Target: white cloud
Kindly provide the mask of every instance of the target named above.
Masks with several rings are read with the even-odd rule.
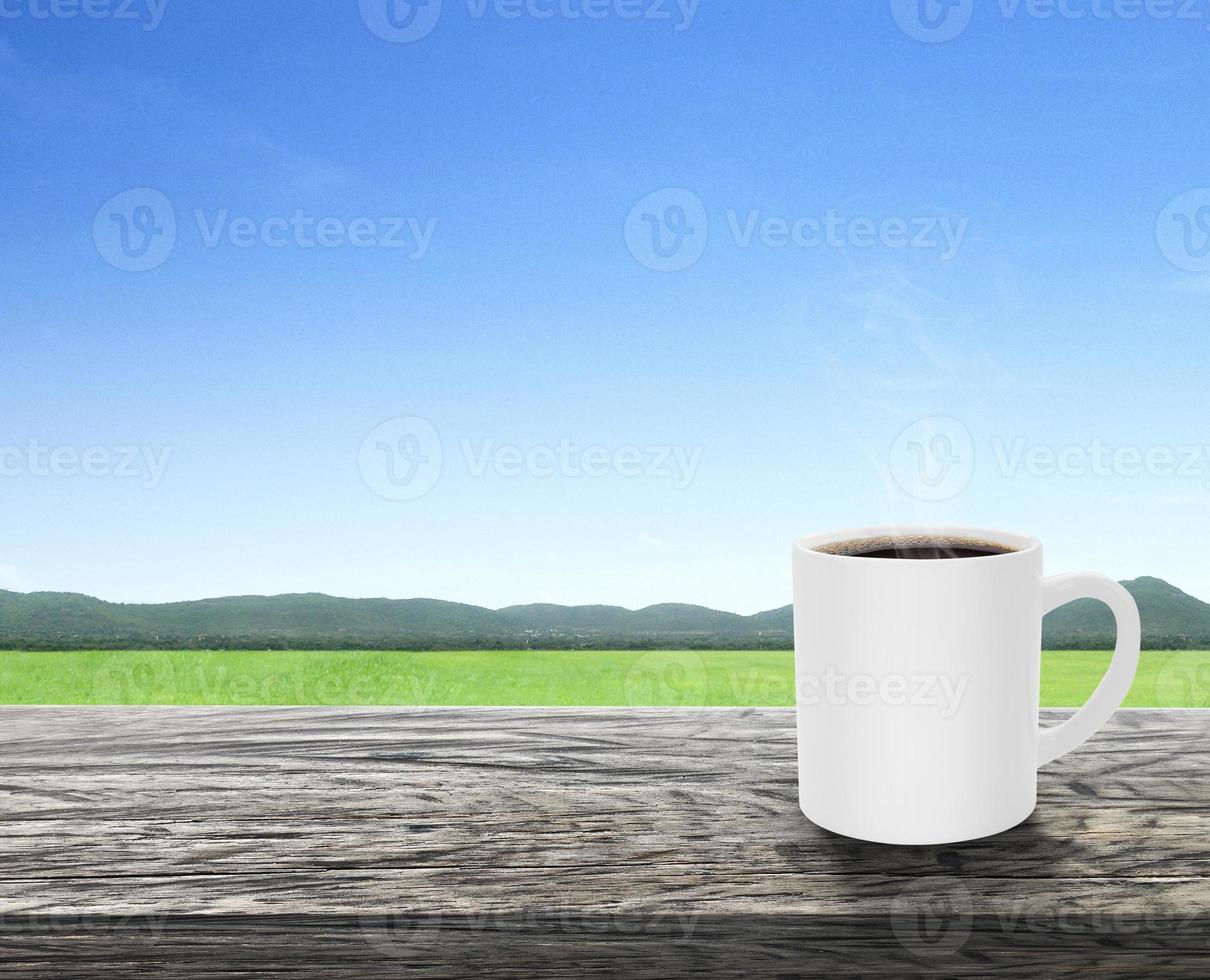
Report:
[[[24,586],[16,566],[12,564],[0,564],[0,589],[12,591],[28,591]]]

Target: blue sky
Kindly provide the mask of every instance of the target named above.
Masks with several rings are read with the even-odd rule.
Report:
[[[5,0],[0,17],[3,384],[0,388],[0,495],[9,519],[0,547],[0,588],[79,591],[128,602],[291,591],[448,598],[479,603],[693,601],[748,613],[788,602],[788,541],[803,531],[885,522],[950,522],[1017,529],[1043,538],[1050,572],[1088,567],[1121,577],[1155,573],[1210,599],[1210,572],[1193,544],[1210,533],[1210,432],[1207,428],[1210,286],[1210,95],[1205,84],[1210,4],[1136,9],[1126,0],[940,5],[895,4],[661,4],[654,0],[464,0],[387,16],[385,0],[109,6],[50,8],[49,0]]]

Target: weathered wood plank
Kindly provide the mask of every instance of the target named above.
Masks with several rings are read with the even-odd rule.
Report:
[[[0,859],[0,884],[29,878],[73,880],[107,874],[115,867],[131,878],[188,873],[202,865],[211,874],[375,868],[514,868],[523,870],[573,868],[595,861],[636,868],[675,863],[729,874],[733,868],[756,869],[769,874],[884,874],[887,850],[834,839],[822,848],[818,831],[804,831],[796,815],[775,821],[756,808],[730,811],[734,826],[723,832],[705,821],[705,810],[670,796],[647,802],[668,807],[662,814],[639,808],[633,795],[591,813],[571,811],[520,809],[516,804],[476,810],[430,809],[399,817],[367,816],[286,819],[232,814],[227,806],[209,820],[194,815],[136,820],[16,820],[5,823],[5,844]],[[930,874],[941,868],[969,875],[1013,876],[1038,880],[1075,877],[1184,877],[1210,874],[1210,843],[1205,816],[1188,806],[1173,810],[1134,807],[1073,812],[1073,808],[1046,803],[1015,837],[1011,852],[995,840],[945,849],[896,848],[895,874]],[[1052,852],[1063,845],[1072,850],[1061,865],[1051,863]],[[763,831],[757,838],[738,829],[758,821]],[[395,821],[390,831],[381,823]]]
[[[570,918],[523,916],[508,920],[455,920],[368,917],[363,920],[241,916],[236,918],[176,919],[127,923],[119,943],[107,925],[61,923],[36,933],[9,932],[0,953],[0,974],[53,978],[68,976],[289,977],[628,977],[881,976],[1014,977],[1205,977],[1204,947],[1196,938],[1179,934],[1140,931],[1124,946],[1110,929],[1065,924],[1063,929],[1031,923],[1009,928],[977,918],[942,927],[936,939],[919,930],[932,927],[897,919],[898,931],[865,916],[812,919],[700,917],[687,928],[679,923],[656,925],[645,919],[613,919],[609,931],[586,927]]]
[[[1206,974],[1210,961],[1210,711],[1126,711],[1085,748],[1042,771],[1038,812],[1022,826],[991,840],[934,848],[890,848],[841,839],[815,828],[796,811],[793,713],[783,709],[540,709],[76,708],[0,708],[0,974],[62,976],[93,971],[170,976],[342,976],[411,971],[433,976],[494,975],[666,976],[689,969],[716,976],[786,973],[940,972],[953,976]]]

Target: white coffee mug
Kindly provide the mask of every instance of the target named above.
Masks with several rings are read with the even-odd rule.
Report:
[[[793,589],[800,805],[804,814],[822,828],[853,838],[896,844],[936,844],[980,838],[1006,830],[1026,819],[1036,807],[1036,769],[1077,747],[1109,720],[1131,686],[1139,658],[1140,626],[1136,603],[1121,585],[1102,575],[1084,572],[1042,578],[1042,545],[1031,537],[991,530],[949,527],[870,527],[807,535],[793,543]],[[1102,600],[1113,611],[1117,626],[1116,648],[1108,671],[1086,704],[1061,725],[1038,729],[1041,622],[1044,613],[1082,596]],[[836,552],[843,543],[886,538],[926,541],[979,540],[1007,552],[982,556],[939,559],[860,557]]]

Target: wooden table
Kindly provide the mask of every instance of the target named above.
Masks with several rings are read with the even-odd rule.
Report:
[[[1027,823],[993,840],[938,847],[886,847],[842,839],[815,828],[796,809],[793,714],[783,709],[511,709],[0,708],[0,976],[627,976],[631,977],[784,975],[1109,976],[1210,976],[1210,712],[1122,711],[1108,730],[1041,773],[1039,809]]]

